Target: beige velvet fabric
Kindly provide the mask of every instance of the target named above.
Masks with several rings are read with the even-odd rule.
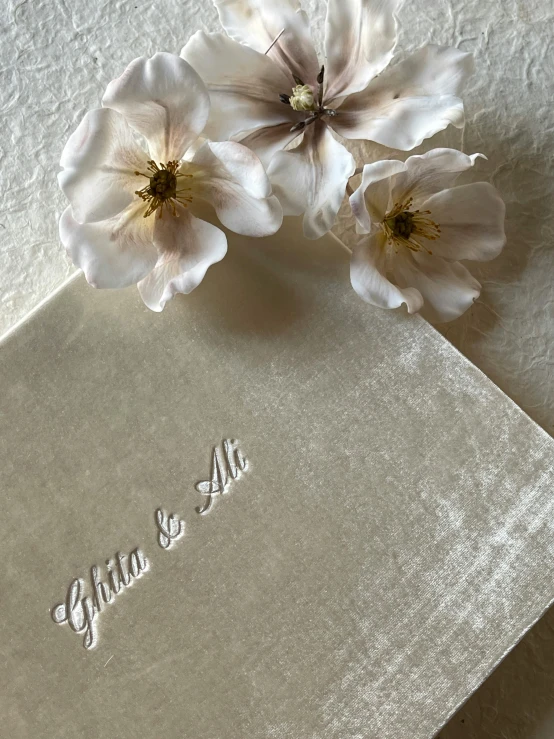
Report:
[[[97,293],[79,278],[3,344],[0,353],[3,424],[0,479],[5,503],[0,521],[1,721],[6,736],[56,738],[317,739],[426,739],[434,734],[548,606],[554,593],[553,441],[421,318],[369,309],[348,285],[348,257],[330,236],[312,244],[299,237],[298,224],[290,219],[278,238],[257,241],[234,237],[227,260],[211,269],[201,288],[155,315],[143,307],[135,290]],[[54,623],[52,609],[65,603],[70,583],[82,577],[81,595],[92,598],[91,567],[108,583],[106,562],[139,548],[149,566],[96,615],[97,645],[88,650],[67,623]],[[195,486],[210,479],[213,450],[233,438],[248,463],[202,517],[195,509],[206,501]],[[156,510],[185,521],[184,534],[168,548],[161,546]]]

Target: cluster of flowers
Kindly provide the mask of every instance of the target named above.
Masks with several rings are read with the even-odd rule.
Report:
[[[405,303],[410,313],[421,311],[432,321],[448,321],[462,314],[478,296],[481,287],[459,260],[490,260],[504,247],[504,204],[495,189],[487,182],[455,186],[456,177],[480,156],[439,148],[403,161],[383,160],[360,167],[338,138],[368,140],[407,152],[450,124],[462,128],[464,118],[461,91],[473,67],[472,55],[450,48],[428,45],[389,67],[396,44],[398,0],[328,0],[324,65],[317,59],[307,18],[297,0],[213,0],[226,33],[195,33],[178,56],[166,53],[134,60],[119,78],[109,83],[99,108],[88,113],[66,144],[61,161],[60,184],[70,203],[60,219],[60,237],[71,258],[94,287],[111,288],[136,284],[146,305],[159,312],[175,293],[189,293],[201,282],[209,266],[223,258],[228,247],[224,232],[199,217],[198,206],[208,201],[225,227],[240,234],[261,237],[277,232],[285,215],[302,215],[305,237],[317,240],[332,228],[348,187],[351,207],[361,239],[352,254],[351,282],[363,300],[382,308],[395,308]],[[362,183],[353,194],[348,180],[361,173]]]

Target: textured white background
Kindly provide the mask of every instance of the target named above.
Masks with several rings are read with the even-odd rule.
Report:
[[[498,186],[507,204],[508,247],[499,259],[474,271],[484,284],[483,296],[466,315],[451,325],[439,327],[443,334],[548,431],[553,432],[554,387],[552,365],[554,326],[553,276],[554,180],[551,174],[554,145],[554,44],[552,37],[554,10],[551,0],[413,0],[401,11],[401,50],[410,50],[430,40],[475,52],[478,70],[465,96],[468,123],[464,132],[450,131],[437,136],[421,150],[444,144],[487,154],[489,161],[479,165],[480,175]],[[57,218],[65,203],[54,182],[62,146],[87,109],[98,105],[104,86],[135,57],[161,50],[177,52],[198,27],[217,31],[217,17],[209,0],[114,0],[91,3],[81,0],[4,0],[0,39],[1,187],[0,212],[0,334],[19,320],[73,271],[57,241]],[[507,739],[546,739],[554,736],[554,615],[548,614],[441,733],[441,739],[500,737]],[[312,14],[314,33],[320,39],[325,9],[324,0],[305,0],[304,6]],[[352,149],[367,160],[392,156],[386,149],[357,146]],[[348,220],[342,216],[336,232],[349,242],[354,237]]]

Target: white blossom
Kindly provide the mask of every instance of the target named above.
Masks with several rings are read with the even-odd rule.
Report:
[[[325,43],[325,67],[318,61],[307,18],[298,0],[214,0],[226,34],[197,32],[182,50],[182,56],[197,70],[209,88],[213,104],[206,135],[215,140],[234,138],[253,149],[264,162],[286,215],[304,215],[304,231],[308,238],[319,238],[333,226],[347,183],[355,170],[354,157],[333,137],[331,130],[348,139],[367,139],[400,150],[410,150],[450,124],[460,127],[463,123],[463,105],[459,96],[474,63],[471,55],[452,48],[427,45],[393,66],[389,66],[397,40],[396,12],[401,0],[328,0]]]
[[[160,52],[149,59],[135,59],[119,78],[109,83],[100,108],[89,112],[69,139],[62,154],[59,184],[71,203],[60,219],[60,237],[74,263],[82,268],[89,283],[98,288],[116,288],[136,284],[147,307],[159,312],[175,293],[190,293],[202,280],[209,266],[225,257],[228,242],[222,230],[194,215],[197,204],[210,202],[224,227],[248,236],[265,236],[276,232],[282,223],[282,208],[272,192],[270,182],[258,157],[249,149],[235,142],[198,143],[210,113],[209,93],[201,79],[187,62],[175,55]]]
[[[496,189],[485,182],[454,186],[456,179],[461,172],[472,167],[479,154],[468,156],[453,149],[435,149],[421,156],[412,156],[405,162],[388,160],[366,165],[363,170],[362,183],[350,199],[360,233],[366,234],[354,250],[351,265],[351,282],[356,292],[367,302],[382,308],[396,308],[405,303],[410,313],[419,312],[433,322],[445,322],[455,319],[470,307],[479,295],[481,287],[460,260],[486,261],[495,258],[501,251],[505,243],[504,224],[505,206]]]

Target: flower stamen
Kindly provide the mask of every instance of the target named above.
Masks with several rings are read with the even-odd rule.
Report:
[[[413,204],[413,198],[409,198],[405,203],[395,203],[394,207],[385,217],[382,226],[389,244],[395,246],[401,245],[416,253],[423,250],[432,256],[432,252],[420,240],[424,239],[430,241],[434,241],[440,238],[441,230],[439,225],[430,218],[431,211],[410,210]]]
[[[316,110],[315,105],[314,93],[309,85],[297,85],[293,90],[289,100],[290,105],[296,112],[314,111]]]
[[[325,66],[322,66],[317,78],[318,88],[318,96],[319,106],[320,110],[323,106],[324,92]]]
[[[158,165],[154,160],[148,160],[147,173],[136,171],[134,175],[147,177],[149,184],[142,189],[135,192],[141,199],[149,204],[143,217],[147,218],[158,210],[160,219],[163,214],[163,209],[165,205],[174,217],[178,217],[176,206],[177,202],[185,207],[192,201],[191,195],[184,195],[180,193],[190,192],[191,188],[177,188],[179,178],[192,178],[191,174],[177,173],[180,164],[177,160]]]
[[[297,112],[307,112],[311,114],[304,120],[297,123],[291,128],[291,132],[299,132],[315,122],[319,119],[325,116],[334,117],[337,115],[337,111],[333,109],[324,107],[324,91],[325,69],[323,65],[317,77],[318,90],[317,91],[317,100],[313,89],[294,74],[293,77],[296,85],[292,90],[292,95],[283,93],[279,95],[280,101]]]

